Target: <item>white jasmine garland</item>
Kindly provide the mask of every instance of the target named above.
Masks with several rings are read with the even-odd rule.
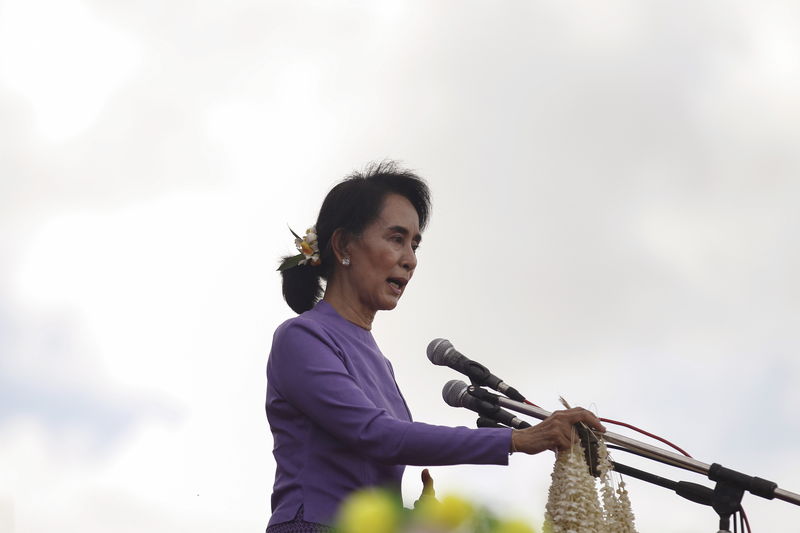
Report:
[[[552,480],[545,512],[544,533],[636,533],[633,516],[628,495],[622,480],[615,491],[612,475],[612,468],[605,443],[600,438],[598,446],[598,463],[600,490],[600,498],[598,494],[597,483],[590,473],[585,458],[583,447],[580,442],[575,442],[569,450],[558,452],[552,475]]]

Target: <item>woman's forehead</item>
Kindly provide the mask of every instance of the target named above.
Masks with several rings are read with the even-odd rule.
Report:
[[[419,217],[417,211],[408,199],[398,194],[389,194],[385,199],[378,220],[379,224],[384,228],[389,228],[397,226],[405,228],[412,234],[417,235],[420,233],[419,226]]]

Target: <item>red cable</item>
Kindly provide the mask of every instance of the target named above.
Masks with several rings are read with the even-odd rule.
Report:
[[[740,506],[740,512],[745,523],[746,528],[748,533],[751,533],[751,529],[749,521],[743,507]]]
[[[638,432],[666,444],[679,452],[685,456],[691,458],[691,456],[685,451],[676,445],[663,438],[627,423],[604,418],[599,418],[600,421],[625,427]],[[526,403],[535,407],[540,408],[539,406],[525,399],[525,403]]]
[[[691,458],[691,456],[685,451],[676,445],[661,437],[646,431],[627,423],[613,420],[605,418],[598,418],[603,422],[605,422],[625,427],[633,430],[666,444],[674,449],[678,451],[685,456]]]

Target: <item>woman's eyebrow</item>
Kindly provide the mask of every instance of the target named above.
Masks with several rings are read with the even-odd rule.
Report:
[[[397,232],[402,234],[407,237],[410,233],[408,229],[402,226],[392,226],[387,229],[392,232]],[[421,235],[418,233],[412,238],[416,243],[420,243],[422,239]]]

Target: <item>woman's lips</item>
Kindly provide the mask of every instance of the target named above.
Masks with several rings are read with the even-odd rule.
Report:
[[[403,286],[399,281],[391,280],[387,280],[387,282],[391,289],[395,295],[399,296],[402,294],[403,290]]]

